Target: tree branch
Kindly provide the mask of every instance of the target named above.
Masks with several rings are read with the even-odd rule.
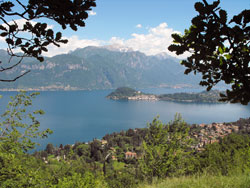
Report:
[[[13,82],[22,77],[32,71],[30,70],[27,71],[22,74],[18,76],[13,79],[0,79],[0,82]]]
[[[11,66],[6,68],[2,67],[1,66],[0,72],[1,72],[12,69],[13,68],[20,64],[22,62],[23,56],[20,61],[17,63]],[[11,56],[11,58],[12,58],[12,57]]]

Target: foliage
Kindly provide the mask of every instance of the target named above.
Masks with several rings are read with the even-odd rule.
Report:
[[[185,52],[189,52],[192,54],[185,60],[183,60],[181,64],[187,68],[184,74],[187,74],[193,71],[194,73],[199,72],[203,75],[200,85],[206,86],[208,91],[221,80],[231,85],[231,90],[227,90],[226,95],[222,94],[221,97],[221,101],[239,102],[246,105],[250,100],[250,70],[249,66],[250,52],[250,25],[249,27],[250,19],[250,10],[243,10],[240,14],[235,15],[230,21],[227,16],[227,12],[219,7],[220,0],[216,1],[209,5],[206,0],[203,0],[203,3],[198,1],[195,5],[195,9],[199,14],[192,19],[192,25],[189,30],[185,30],[185,35],[172,34],[175,44],[170,45],[168,49],[174,52],[178,55],[182,54]]]
[[[219,102],[220,94],[221,92],[217,90],[210,90],[209,92],[205,91],[197,93],[180,93],[166,94],[162,94],[158,96],[159,100],[169,101],[186,102],[198,102],[213,103],[217,103]]]
[[[109,174],[106,178],[106,180],[110,188],[133,188],[137,187],[138,181],[133,173],[129,172],[125,170],[119,172],[118,171],[114,171],[113,174]]]
[[[0,130],[0,187],[13,187],[17,186],[24,187],[32,187],[32,185],[40,184],[42,182],[46,183],[46,179],[43,180],[44,177],[38,170],[44,166],[40,163],[36,159],[23,153],[29,150],[35,148],[36,142],[33,140],[36,138],[43,138],[52,133],[50,129],[43,131],[39,131],[40,124],[36,117],[45,113],[41,110],[33,110],[31,107],[32,103],[32,99],[34,99],[38,93],[27,94],[27,93],[23,91],[18,93],[15,97],[11,97],[11,100],[8,104],[6,111],[1,115]]]
[[[166,101],[185,102],[200,102],[215,103],[219,103],[220,93],[224,93],[226,92],[221,92],[217,90],[203,91],[204,92],[194,93],[186,93],[184,92],[180,93],[164,94],[156,95],[144,93],[135,90],[127,87],[120,87],[122,88],[118,88],[113,92],[108,95],[107,98],[117,100],[121,100],[126,99],[127,101],[129,97],[134,96],[141,95],[150,96],[154,96],[156,99]]]
[[[185,188],[234,188],[238,187],[245,188],[249,187],[250,183],[250,179],[249,174],[245,173],[247,174],[237,174],[230,176],[221,176],[215,175],[217,176],[202,174],[204,175],[198,176],[195,175],[191,176],[187,176],[171,178],[162,179],[154,182],[155,183],[148,185],[150,184],[143,183],[138,186],[140,188],[174,188],[178,187]]]
[[[131,88],[127,87],[120,87],[118,88],[113,92],[106,97],[109,98],[113,98],[126,99],[127,97],[134,96],[138,95],[138,92],[135,90]]]
[[[71,188],[75,187],[80,188],[104,188],[107,186],[103,181],[102,183],[99,179],[95,179],[94,175],[92,173],[88,172],[86,172],[83,176],[80,174],[74,173],[70,176],[64,177],[61,179],[59,179],[59,181],[57,185],[53,186],[55,188]]]
[[[32,155],[23,152],[35,146],[28,139],[15,141],[11,136],[0,141],[0,187],[6,188],[11,187],[50,187],[54,188],[69,187],[98,187],[112,187],[116,188],[146,186],[142,181],[153,182],[152,186],[166,186],[166,181],[169,186],[197,187],[197,185],[212,186],[217,187],[223,185],[234,186],[239,185],[243,186],[249,182],[249,177],[243,174],[250,172],[250,137],[246,135],[232,134],[223,138],[217,143],[207,145],[203,150],[194,152],[192,149],[194,145],[191,136],[192,131],[190,126],[182,120],[181,116],[177,114],[174,120],[165,125],[156,118],[144,129],[131,129],[118,133],[106,134],[102,140],[95,139],[91,142],[87,143],[82,143],[78,142],[73,145],[66,145],[54,146],[50,142],[44,151],[36,152]],[[17,101],[25,101],[26,106],[18,108],[22,113],[17,110],[11,109],[17,112],[12,116],[17,117],[23,117],[19,121],[15,121],[13,125],[23,122],[28,123],[27,119],[22,119],[26,115],[33,112],[28,110],[31,104],[31,94],[27,96],[25,93],[20,93],[10,102],[9,106],[13,106],[15,99],[21,99]],[[125,159],[125,151],[131,151],[136,152],[138,158]],[[249,124],[249,119],[242,119],[237,122],[242,128]],[[240,180],[226,183],[227,178],[221,175],[238,178]],[[204,180],[208,178],[214,179],[214,182]],[[162,183],[154,184],[155,179]],[[25,137],[32,136],[32,133]],[[22,132],[19,127],[18,131]],[[12,143],[16,141],[16,145]]]
[[[55,21],[65,30],[68,26],[73,30],[76,31],[78,27],[84,27],[85,25],[84,19],[87,19],[88,15],[87,11],[91,10],[91,7],[96,7],[95,0],[66,0],[62,1],[58,0],[49,1],[41,0],[31,0],[22,2],[18,0],[12,1],[4,0],[0,2],[0,18],[2,22],[0,26],[0,36],[4,38],[8,46],[8,53],[10,56],[9,62],[13,63],[5,67],[1,67],[0,71],[3,72],[12,69],[20,64],[24,57],[33,57],[42,62],[44,59],[41,54],[48,51],[47,46],[51,44],[59,47],[61,43],[67,43],[68,40],[62,39],[62,33],[60,32],[55,33],[45,22],[43,24],[43,19],[49,19]],[[30,71],[26,71],[13,79],[0,79],[0,81],[11,82],[9,81],[14,81],[19,78],[28,73]],[[19,24],[17,19],[20,19],[25,23]],[[18,48],[22,53],[16,53]],[[13,57],[18,57],[18,59],[13,61]]]
[[[236,173],[249,172],[250,168],[250,137],[247,135],[232,134],[224,138],[218,143],[211,144],[206,146],[204,151],[198,155],[200,164],[201,171],[206,171],[207,173],[216,174],[228,175]]]
[[[15,97],[11,97],[11,101],[8,103],[6,111],[1,115],[0,130],[0,147],[8,152],[15,153],[25,152],[29,150],[34,148],[36,144],[34,141],[35,138],[45,138],[53,132],[49,128],[43,131],[39,131],[40,122],[37,120],[37,116],[45,114],[43,110],[32,110],[31,106],[32,104],[32,100],[40,93],[34,93],[28,94],[24,91],[20,91]]]
[[[161,124],[163,123],[157,119],[159,118],[154,119],[152,123],[148,127],[149,130],[143,143],[143,153],[142,157],[139,162],[142,173],[145,178],[151,181],[153,177],[163,178],[168,176],[181,175],[185,174],[189,171],[190,165],[188,162],[189,161],[191,140],[189,136],[189,129],[186,123],[182,120],[180,115],[176,114],[175,120],[167,125]]]
[[[53,178],[43,162],[31,156],[22,154],[15,154],[15,155],[1,150],[0,153],[0,187],[2,188],[17,187],[48,187],[52,184],[53,180]]]

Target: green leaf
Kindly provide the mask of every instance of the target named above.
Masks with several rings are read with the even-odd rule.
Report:
[[[223,48],[222,48],[220,45],[218,49],[220,54],[223,54],[224,52]]]
[[[223,62],[224,58],[222,57],[219,58],[220,64],[220,66],[223,66],[224,60]]]
[[[225,54],[224,57],[226,57],[227,60],[231,59],[232,55],[229,54]]]

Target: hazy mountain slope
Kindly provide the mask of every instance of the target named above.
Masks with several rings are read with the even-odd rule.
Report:
[[[63,54],[48,58],[42,63],[30,58],[26,60],[20,67],[13,70],[6,76],[16,75],[22,71],[27,69],[31,70],[31,73],[14,83],[0,83],[0,88],[22,88],[59,87],[63,88],[68,86],[80,89],[99,89],[114,88],[122,86],[135,87],[155,87],[182,84],[198,84],[199,77],[183,75],[184,67],[179,64],[177,59],[163,55],[157,56],[147,56],[141,52],[128,50],[129,51],[115,50],[112,46],[112,50],[101,47],[85,47],[87,48],[78,49],[68,54]],[[0,50],[0,58],[5,60],[7,54]]]

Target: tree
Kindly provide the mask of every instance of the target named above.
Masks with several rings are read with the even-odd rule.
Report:
[[[164,125],[158,118],[154,119],[152,123],[149,125],[147,134],[143,143],[143,153],[142,157],[139,161],[139,165],[142,173],[145,178],[152,182],[152,177],[164,178],[168,176],[178,175],[182,175],[187,173],[189,166],[189,160],[192,155],[189,155],[191,150],[190,146],[192,141],[189,136],[189,129],[186,123],[182,120],[181,116],[177,114],[174,121],[169,123],[168,125]]]
[[[237,174],[241,173],[245,171],[248,172],[250,168],[250,139],[249,135],[245,134],[236,134],[234,133],[227,136],[220,140],[220,142],[206,145],[204,149],[201,153],[198,153],[200,165],[200,171],[206,172],[210,173],[214,175],[220,174],[224,175]]]
[[[67,43],[67,40],[63,39],[61,32],[55,32],[45,23],[46,19],[53,20],[61,25],[62,29],[66,29],[68,26],[75,31],[80,27],[86,26],[84,20],[87,19],[88,15],[87,11],[91,10],[91,7],[96,7],[95,0],[33,0],[25,1],[15,0],[11,1],[5,0],[0,0],[0,19],[2,22],[0,26],[0,36],[4,38],[8,46],[7,51],[10,57],[7,62],[0,61],[1,66],[0,68],[0,72],[4,72],[12,69],[20,64],[24,57],[33,57],[42,62],[44,59],[42,56],[42,52],[48,52],[47,46],[51,44],[60,47],[60,43]],[[29,72],[29,69],[12,79],[0,79],[3,82],[12,82],[23,76]],[[24,23],[20,25],[17,21],[17,19],[21,19]],[[19,51],[19,53],[15,52]]]
[[[39,166],[35,166],[32,164],[37,164],[38,161],[34,158],[30,156],[25,154],[28,150],[34,149],[37,144],[34,139],[47,137],[52,131],[48,129],[44,131],[39,131],[40,122],[39,122],[36,117],[45,113],[41,110],[35,110],[31,109],[32,99],[39,93],[27,94],[24,92],[19,92],[15,97],[11,97],[11,100],[8,104],[6,111],[1,115],[0,128],[0,187],[13,187],[17,186],[22,187],[32,187],[38,184],[37,180],[41,182],[44,176],[36,169],[43,168],[41,163],[39,168]],[[48,187],[44,185],[40,187]]]
[[[53,155],[55,151],[55,149],[52,143],[48,143],[50,144],[47,144],[45,151],[47,152],[47,154]]]
[[[102,177],[97,177],[99,178],[94,177],[94,176],[91,172],[87,172],[83,175],[73,172],[74,173],[70,176],[66,176],[59,179],[58,185],[54,186],[56,188],[56,187],[61,188],[61,187],[66,188],[78,187],[81,188],[103,188],[107,187],[107,184],[103,181]]]
[[[44,131],[39,131],[40,122],[38,121],[36,116],[45,114],[43,110],[36,110],[32,111],[31,107],[32,103],[32,99],[34,99],[38,93],[34,93],[28,94],[24,91],[22,91],[15,96],[16,97],[11,97],[11,101],[8,104],[6,111],[1,115],[0,130],[0,149],[14,154],[19,153],[25,152],[31,149],[34,149],[37,144],[33,139],[40,138],[44,138],[53,132],[49,128]]]
[[[249,64],[250,58],[250,10],[243,10],[240,14],[235,15],[230,21],[227,16],[227,12],[219,7],[220,0],[216,1],[209,5],[206,0],[202,2],[197,2],[195,5],[195,9],[199,14],[192,19],[192,25],[189,29],[185,31],[184,35],[174,34],[172,35],[175,44],[170,45],[168,49],[178,55],[185,53],[190,51],[191,55],[180,63],[186,67],[185,74],[192,72],[196,73],[199,72],[203,75],[200,85],[206,86],[208,91],[216,84],[221,81],[231,85],[231,89],[227,90],[226,94],[221,94],[221,100],[236,103],[248,104],[250,100],[250,68]]]

